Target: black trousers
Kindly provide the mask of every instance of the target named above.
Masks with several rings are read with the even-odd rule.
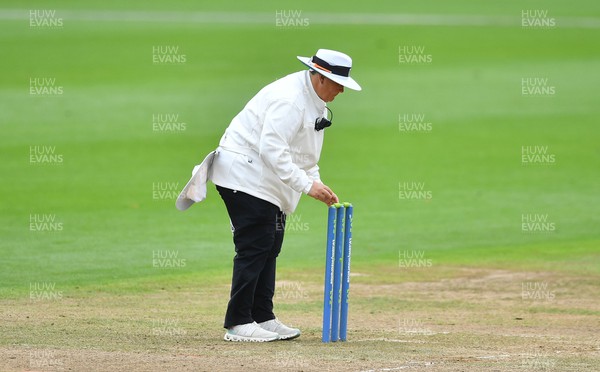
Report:
[[[273,204],[245,193],[217,186],[218,191],[226,206],[233,228],[233,238],[236,254],[233,260],[233,270],[231,292],[224,323],[225,328],[256,321],[258,323],[276,318],[273,312],[273,298],[275,290],[276,260],[283,242],[285,226],[285,215]]]

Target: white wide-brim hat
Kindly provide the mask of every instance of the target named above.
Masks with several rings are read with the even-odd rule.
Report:
[[[352,59],[347,55],[337,51],[325,49],[319,49],[314,57],[305,57],[297,56],[298,59],[304,64],[315,71],[333,81],[351,89],[358,91],[362,90],[359,84],[349,76],[352,65]]]

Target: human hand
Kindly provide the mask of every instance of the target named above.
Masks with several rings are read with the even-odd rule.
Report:
[[[314,181],[308,195],[318,200],[323,202],[329,206],[335,203],[339,203],[339,200],[337,196],[329,187],[322,183],[317,181]]]

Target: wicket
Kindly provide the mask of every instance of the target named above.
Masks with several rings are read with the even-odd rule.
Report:
[[[323,320],[322,341],[326,343],[332,341],[346,341],[347,337],[348,302],[349,291],[352,232],[353,206],[348,202],[342,204],[337,203],[329,207],[328,214],[327,237],[327,246],[325,270],[324,301]]]

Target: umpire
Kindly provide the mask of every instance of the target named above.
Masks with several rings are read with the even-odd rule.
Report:
[[[273,298],[275,289],[276,261],[283,242],[286,214],[294,212],[302,192],[328,205],[339,202],[335,193],[321,181],[318,164],[323,142],[324,128],[332,124],[327,118],[327,102],[331,102],[346,87],[357,91],[362,88],[349,76],[353,61],[347,54],[321,48],[312,58],[296,57],[310,69],[290,74],[268,85],[258,92],[233,119],[221,139],[214,158],[209,176],[216,187],[227,209],[231,222],[236,254],[234,258],[231,291],[224,322],[226,341],[269,341],[299,337],[300,330],[288,327],[278,320],[273,312]]]

